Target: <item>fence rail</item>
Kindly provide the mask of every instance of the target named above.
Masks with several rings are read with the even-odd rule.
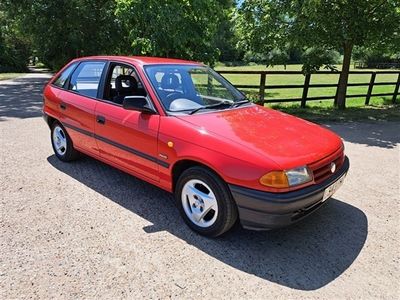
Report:
[[[258,89],[260,104],[269,103],[296,102],[300,102],[302,107],[306,106],[307,101],[324,100],[336,100],[337,94],[333,96],[319,96],[309,97],[308,94],[310,88],[337,88],[339,83],[315,84],[311,84],[311,76],[319,75],[323,74],[328,75],[340,75],[341,72],[323,71],[318,71],[314,73],[305,75],[303,84],[276,85],[268,85],[267,80],[268,76],[275,75],[303,75],[303,73],[299,71],[218,71],[222,75],[228,74],[243,75],[259,75],[259,85],[242,84],[234,85],[240,89]],[[346,98],[358,98],[365,97],[365,105],[369,104],[371,97],[382,96],[392,96],[392,102],[395,103],[399,94],[400,80],[400,71],[350,71],[349,74],[362,74],[371,75],[369,82],[353,83],[348,83],[348,87],[356,87],[365,86],[369,88],[366,94],[354,94],[346,95]],[[303,89],[301,97],[295,98],[265,99],[266,93],[269,90],[273,90],[275,89]],[[397,82],[375,82],[376,76],[380,74],[388,74],[397,75]],[[379,93],[373,94],[373,90],[374,86],[384,86],[387,85],[394,85],[395,87],[392,93]]]

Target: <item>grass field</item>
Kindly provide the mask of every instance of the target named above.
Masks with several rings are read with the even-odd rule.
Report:
[[[12,79],[20,76],[24,73],[0,73],[0,80],[3,80]]]
[[[267,75],[267,85],[304,84],[304,75]],[[302,88],[297,89],[278,89],[270,90],[266,89],[266,100],[271,99],[283,98],[287,99],[294,98],[298,98],[302,96]],[[284,71],[284,66],[267,67],[266,69],[265,65],[257,65],[230,67],[220,65],[216,67],[216,71],[227,70],[232,70],[243,71],[248,70],[261,71],[265,70],[278,71]],[[224,76],[234,84],[247,84],[258,85],[260,80],[260,75],[250,75],[224,74]],[[338,83],[339,74],[319,74],[311,76],[311,84],[324,83]],[[336,92],[336,88],[309,88],[308,97],[319,96],[334,96]],[[350,74],[349,83],[368,83],[370,80],[370,74]],[[377,74],[375,82],[396,82],[398,74]],[[372,97],[370,103],[374,107],[391,103],[391,97]],[[306,104],[311,107],[315,106],[320,107],[333,107],[333,100],[324,100],[320,101],[310,101]],[[351,98],[347,99],[347,107],[359,107],[364,105],[365,97],[361,98]],[[394,91],[395,85],[389,85],[385,86],[375,86],[372,93],[389,93]],[[347,94],[366,94],[368,87],[349,87]],[[288,65],[286,70],[295,71],[301,71],[301,65]],[[278,105],[292,107],[294,103],[285,103]],[[257,90],[242,90],[256,95]],[[367,71],[380,71],[370,69]]]

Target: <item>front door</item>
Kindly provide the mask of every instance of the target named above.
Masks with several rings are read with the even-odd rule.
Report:
[[[159,181],[158,166],[158,158],[157,143],[159,123],[159,115],[152,115],[130,110],[126,110],[122,107],[122,103],[124,96],[133,95],[146,95],[146,92],[137,75],[132,67],[120,64],[112,63],[105,79],[105,91],[103,95],[103,101],[98,101],[95,111],[96,117],[95,130],[95,134],[101,157],[122,167],[153,180]]]

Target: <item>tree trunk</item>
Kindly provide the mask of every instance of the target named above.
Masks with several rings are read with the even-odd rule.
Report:
[[[346,96],[347,88],[349,73],[351,58],[352,51],[353,49],[353,45],[345,42],[344,47],[344,55],[342,67],[342,71],[340,75],[339,82],[339,86],[338,86],[336,103],[338,108],[341,109],[345,109],[346,105]]]

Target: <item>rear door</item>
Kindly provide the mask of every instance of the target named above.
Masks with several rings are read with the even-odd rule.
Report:
[[[98,149],[97,144],[94,138],[95,110],[97,102],[96,100],[102,75],[106,65],[106,61],[82,61],[73,72],[67,83],[67,90],[62,91],[59,96],[61,103],[60,102],[61,115],[60,122],[66,127],[75,147],[83,152],[92,153],[98,155]]]
[[[44,113],[57,119],[60,120],[61,111],[61,105],[62,101],[59,97],[63,89],[65,89],[66,83],[71,74],[78,64],[78,62],[73,62],[64,68],[56,78],[50,84],[45,87],[43,95],[44,100],[43,107]]]

